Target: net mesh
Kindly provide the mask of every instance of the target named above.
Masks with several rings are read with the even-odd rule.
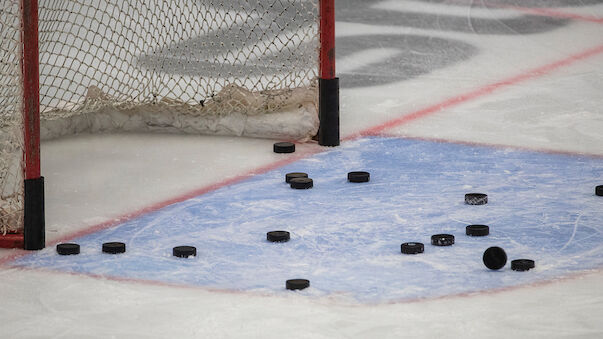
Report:
[[[22,214],[23,206],[23,133],[21,107],[22,97],[22,87],[20,73],[20,34],[21,30],[20,7],[20,0],[2,1],[0,5],[0,32],[2,44],[0,48],[0,235],[21,229],[23,222]]]
[[[308,138],[316,134],[318,126],[318,0],[146,0],[142,1],[104,0],[39,0],[39,37],[41,134],[43,139],[82,132],[123,131],[150,131],[221,134],[296,139]],[[0,150],[1,194],[0,216],[3,230],[19,228],[22,221],[7,220],[22,210],[22,127],[20,107],[19,50],[20,18],[19,1],[2,1],[2,69],[0,131],[2,145]]]

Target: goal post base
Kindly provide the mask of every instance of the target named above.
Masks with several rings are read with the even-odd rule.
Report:
[[[0,234],[0,248],[24,248],[24,238],[22,233],[8,233],[4,235]]]
[[[322,146],[340,146],[340,133],[339,126],[340,122],[339,113],[339,78],[336,77],[332,79],[319,79],[319,119],[320,123],[318,137],[319,144]]]
[[[26,250],[39,250],[45,248],[45,226],[44,203],[44,177],[40,177],[35,179],[25,179],[24,226],[23,235],[23,248]]]

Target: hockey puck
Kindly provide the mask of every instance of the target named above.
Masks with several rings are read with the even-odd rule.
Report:
[[[488,199],[487,194],[479,193],[467,193],[469,194],[465,194],[465,203],[469,205],[483,205],[488,203]]]
[[[126,251],[126,247],[125,243],[119,242],[108,242],[102,244],[102,252],[112,254],[116,254],[123,253]]]
[[[267,240],[270,242],[286,242],[290,240],[290,233],[287,231],[269,231],[271,232],[267,232]]]
[[[286,281],[286,289],[291,290],[302,290],[309,287],[310,285],[310,281],[305,279],[292,279]]]
[[[511,269],[515,271],[527,271],[535,267],[535,263],[534,260],[528,259],[517,259],[511,261]]]
[[[195,256],[197,255],[197,251],[195,247],[191,246],[178,246],[173,248],[173,256],[174,256],[182,258],[187,258],[191,256]]]
[[[276,153],[291,153],[295,152],[295,144],[290,142],[278,142],[273,144],[273,151]]]
[[[492,270],[498,270],[505,266],[507,260],[507,256],[503,248],[497,247],[491,247],[484,251],[483,257],[483,261],[486,267]]]
[[[448,234],[437,234],[431,236],[431,244],[437,246],[450,246],[454,244],[455,240],[454,235]]]
[[[489,226],[485,225],[470,225],[466,226],[466,235],[473,236],[487,236],[489,233]]]
[[[595,187],[595,194],[598,196],[603,196],[603,185],[600,185]]]
[[[347,177],[349,182],[357,183],[368,182],[370,179],[370,174],[369,172],[359,171],[348,172]]]
[[[295,178],[290,180],[290,187],[294,189],[308,189],[313,187],[313,180],[310,178]]]
[[[416,254],[423,253],[424,251],[424,246],[422,243],[414,242],[408,242],[406,243],[402,243],[401,246],[401,253],[406,254]]]
[[[308,174],[307,173],[299,172],[294,172],[290,173],[287,173],[285,177],[285,179],[286,183],[290,183],[291,180],[297,178],[308,178]]]
[[[76,255],[80,253],[80,245],[73,243],[63,243],[61,244],[57,244],[56,249],[58,254],[61,255]]]

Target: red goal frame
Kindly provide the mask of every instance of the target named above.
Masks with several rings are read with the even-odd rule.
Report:
[[[44,179],[41,175],[40,152],[40,104],[39,83],[38,0],[21,0],[22,16],[22,49],[21,66],[23,82],[23,96],[24,152],[23,156],[24,166],[24,225],[23,234],[14,234],[0,235],[0,248],[24,248],[28,250],[37,250],[45,247],[44,186]],[[335,75],[335,7],[334,0],[319,0],[319,37],[320,41],[319,60],[319,126],[318,141],[321,146],[338,146],[340,141],[339,130],[339,88],[338,79]]]

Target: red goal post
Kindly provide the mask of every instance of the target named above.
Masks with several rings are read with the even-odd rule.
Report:
[[[0,67],[0,247],[23,247],[27,249],[44,248],[44,180],[40,171],[40,140],[71,134],[113,131],[153,131],[206,134],[224,134],[296,140],[316,139],[323,146],[339,146],[339,90],[335,70],[335,15],[334,0],[283,0],[279,1],[241,0],[206,1],[178,0],[123,1],[111,0],[65,0],[59,1],[7,0],[0,10],[4,43],[0,50],[4,62]],[[232,126],[226,123],[234,120],[238,122]]]

